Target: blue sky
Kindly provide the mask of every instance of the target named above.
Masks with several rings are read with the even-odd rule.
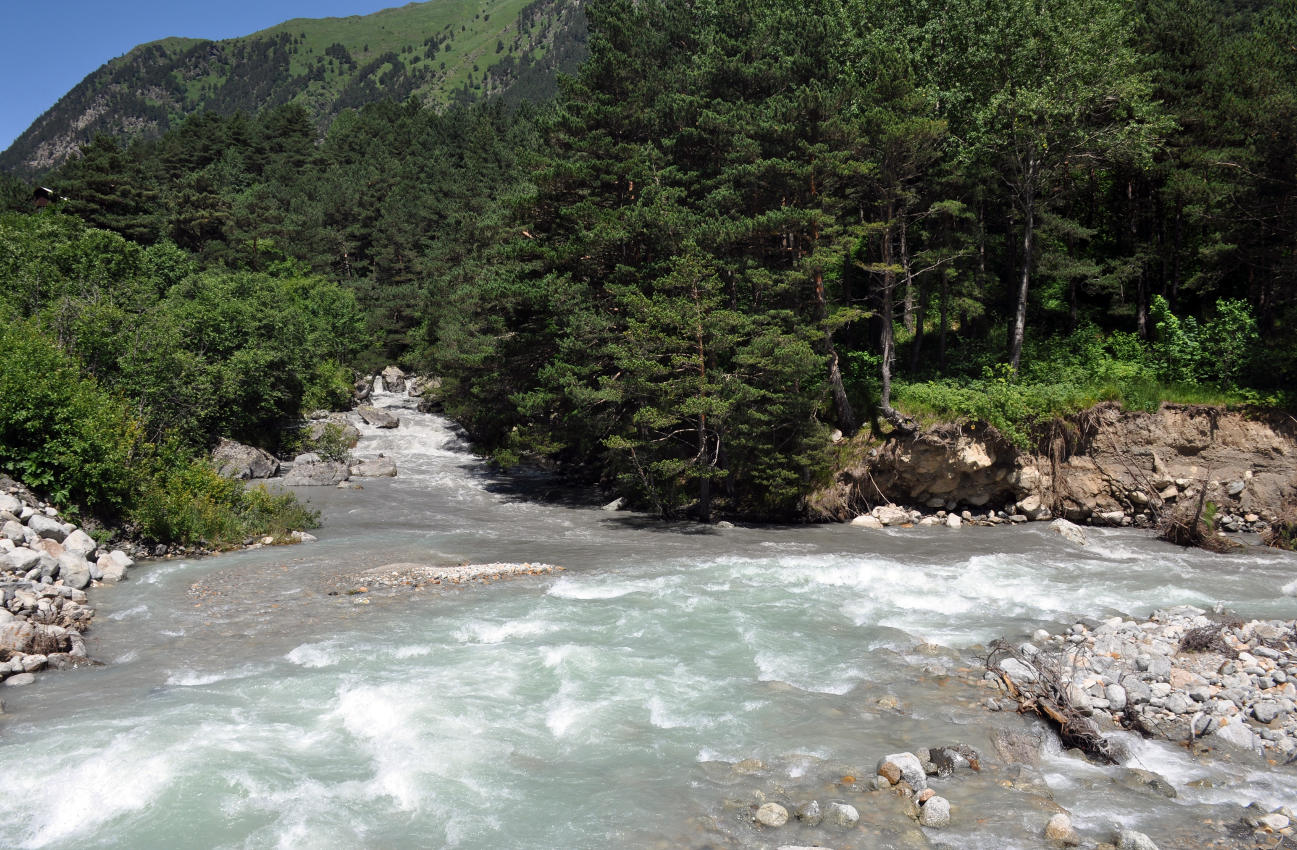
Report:
[[[138,44],[172,36],[218,39],[246,35],[292,18],[342,16],[365,14],[403,4],[402,0],[203,0],[0,0],[0,17],[6,37],[0,55],[0,150],[6,149],[18,135],[74,85],[105,62],[127,52]]]

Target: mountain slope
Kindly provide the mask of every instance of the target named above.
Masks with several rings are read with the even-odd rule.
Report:
[[[28,128],[0,158],[0,169],[30,175],[59,165],[99,132],[125,139],[156,136],[192,113],[206,110],[227,114],[298,101],[325,127],[340,110],[388,97],[402,100],[412,96],[434,104],[499,95],[509,99],[539,99],[552,94],[557,71],[572,72],[585,56],[585,23],[581,0],[430,0],[363,16],[293,20],[245,37],[220,41],[172,38],[141,45],[90,74]]]

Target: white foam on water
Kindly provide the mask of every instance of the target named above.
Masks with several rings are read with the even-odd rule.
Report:
[[[456,637],[461,643],[500,644],[513,638],[541,636],[556,631],[558,627],[556,623],[540,620],[511,620],[501,623],[493,623],[481,621],[475,621],[468,623],[456,632]]]
[[[581,601],[594,601],[615,599],[636,593],[651,593],[661,589],[663,580],[625,581],[606,578],[575,578],[564,575],[548,589],[548,595],[562,599]]]
[[[1283,586],[1281,589],[1282,594],[1289,596],[1297,596],[1297,579]]]
[[[257,675],[265,670],[261,667],[244,666],[236,669],[218,672],[202,672],[194,670],[186,670],[171,672],[165,682],[166,685],[176,687],[200,687],[224,681],[246,678]]]
[[[365,745],[375,769],[372,788],[374,795],[391,797],[401,810],[411,812],[419,810],[423,796],[420,778],[421,766],[413,756],[420,752],[417,716],[420,705],[411,703],[408,694],[400,688],[389,686],[379,687],[360,686],[343,688],[339,693],[336,713],[349,733]]]
[[[124,816],[146,810],[171,784],[179,767],[177,757],[170,753],[157,754],[146,736],[133,732],[115,736],[94,748],[59,754],[41,753],[41,770],[0,771],[0,796],[8,800],[32,800],[40,803],[10,809],[6,830],[9,838],[25,848],[41,848],[95,832]]]
[[[108,619],[118,621],[142,615],[147,618],[150,612],[148,606],[144,604],[138,604],[133,607],[113,612],[108,615]]]
[[[432,647],[425,645],[407,645],[396,648],[393,653],[394,657],[402,660],[426,656],[432,654]]]
[[[343,656],[340,643],[334,639],[321,642],[302,644],[292,650],[283,657],[290,662],[306,668],[321,668],[331,666],[340,662]]]

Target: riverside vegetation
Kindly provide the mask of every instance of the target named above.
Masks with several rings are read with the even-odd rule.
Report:
[[[1015,446],[1030,447],[1046,423],[1104,400],[1150,410],[1163,401],[1285,406],[1297,372],[1295,274],[1297,65],[1287,3],[1072,0],[1059,4],[828,0],[809,4],[602,0],[586,4],[590,57],[550,103],[510,108],[496,100],[447,108],[385,99],[341,111],[324,132],[300,105],[278,105],[257,113],[199,113],[155,140],[100,137],[40,181],[53,190],[55,209],[30,213],[31,188],[11,178],[0,238],[7,362],[2,466],[63,503],[129,519],[157,535],[204,537],[219,515],[259,513],[193,458],[223,436],[272,447],[281,421],[346,397],[352,376],[393,360],[442,379],[440,402],[501,465],[538,461],[604,486],[663,516],[795,518],[843,460],[830,432],[906,432],[933,418],[990,424]]]

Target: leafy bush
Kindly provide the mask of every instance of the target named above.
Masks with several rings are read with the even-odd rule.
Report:
[[[1259,338],[1256,321],[1247,302],[1240,299],[1219,299],[1216,303],[1216,315],[1205,324],[1200,324],[1192,316],[1181,319],[1171,312],[1167,301],[1161,296],[1155,296],[1150,309],[1155,329],[1152,352],[1159,379],[1171,382],[1208,382],[1224,388],[1234,388],[1255,356]]]
[[[318,512],[307,509],[291,493],[273,493],[262,485],[245,489],[242,483],[221,477],[210,464],[198,459],[180,458],[164,464],[143,492],[131,516],[145,538],[190,544],[203,543],[219,547],[238,543],[249,537],[271,536],[282,540],[290,531],[318,527]]]

